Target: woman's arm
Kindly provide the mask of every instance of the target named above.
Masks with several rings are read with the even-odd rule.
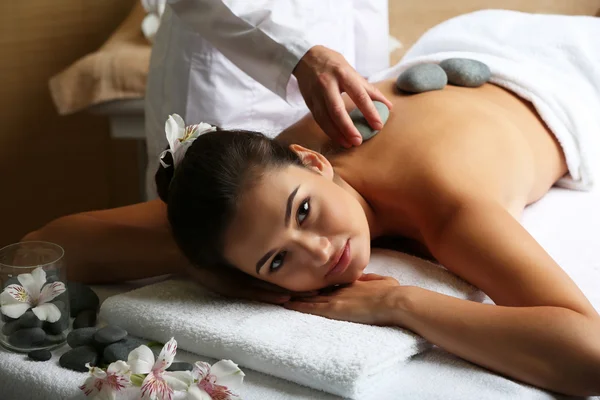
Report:
[[[57,243],[65,249],[68,280],[90,283],[111,283],[181,272],[188,263],[179,251],[170,233],[166,216],[166,206],[159,200],[113,209],[81,213],[58,218],[40,229],[25,236],[22,240],[42,240]]]
[[[493,299],[497,306],[461,300],[418,288],[412,288],[402,293],[399,303],[405,305],[394,312],[394,322],[416,332],[432,342],[461,357],[506,375],[543,388],[574,395],[600,394],[600,317],[578,287],[516,220],[501,206],[488,201],[470,200],[458,205],[441,224],[427,223],[423,235],[432,254],[446,267],[481,289]]]
[[[22,240],[38,240],[54,242],[62,246],[65,250],[68,280],[84,282],[90,284],[114,283],[169,274],[185,274],[191,279],[216,292],[229,297],[244,298],[278,304],[290,300],[290,293],[267,282],[257,283],[253,280],[244,280],[245,275],[239,274],[216,273],[212,270],[192,266],[179,250],[168,227],[165,204],[160,199],[119,208],[81,213],[58,218],[40,229],[25,236]],[[295,293],[296,296],[314,295],[314,293]]]
[[[494,300],[497,306],[459,299],[416,287],[401,286],[392,278],[367,274],[355,283],[332,294],[286,303],[286,308],[336,319],[379,325],[396,325],[412,330],[437,345],[465,359],[507,376],[542,388],[572,395],[600,395],[600,317],[577,287],[540,246],[503,207],[483,201],[465,203],[437,225],[430,221],[424,235],[432,254],[446,267],[480,288]]]

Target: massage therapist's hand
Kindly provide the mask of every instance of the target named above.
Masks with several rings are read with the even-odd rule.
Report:
[[[317,292],[304,292],[300,293],[287,291],[275,285],[262,281],[251,280],[243,273],[234,273],[230,275],[224,274],[218,274],[210,270],[188,266],[185,270],[186,274],[193,280],[203,286],[217,293],[227,297],[239,298],[275,304],[282,304],[289,300],[293,296],[297,297],[312,296]]]
[[[395,308],[396,295],[405,287],[400,285],[396,279],[375,274],[363,274],[359,279],[348,286],[334,291],[329,294],[293,300],[284,304],[285,308],[305,313],[317,315],[332,319],[375,325],[390,325],[393,319],[392,314]]]
[[[297,78],[300,91],[315,120],[327,135],[334,141],[346,147],[361,145],[362,137],[352,122],[346,109],[341,93],[346,92],[366,118],[372,128],[378,130],[384,127],[372,100],[382,101],[391,110],[392,104],[381,92],[363,78],[346,60],[342,55],[323,46],[313,46],[300,60],[293,73]]]

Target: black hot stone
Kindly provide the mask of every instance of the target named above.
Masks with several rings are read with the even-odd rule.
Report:
[[[104,349],[103,354],[103,363],[108,364],[120,360],[127,361],[129,353],[138,347],[142,345],[146,345],[148,342],[144,340],[133,337],[128,337],[123,340],[109,345]]]
[[[97,314],[95,310],[84,310],[79,313],[75,319],[73,325],[73,329],[77,329],[95,326],[97,317]]]
[[[94,335],[98,329],[94,327],[84,328],[74,330],[69,333],[67,337],[67,342],[71,348],[76,348],[82,346],[90,345],[90,346],[94,344],[94,339],[93,341]]]
[[[119,341],[127,337],[127,331],[117,326],[110,325],[100,329],[95,333],[94,338],[95,342],[100,344],[105,345],[111,344]]]
[[[28,353],[28,357],[33,360],[38,361],[46,361],[50,359],[51,359],[52,355],[50,351],[45,349],[40,349],[42,350],[35,350]]]
[[[22,348],[29,347],[42,343],[46,337],[46,333],[40,328],[28,328],[22,329],[16,331],[8,337],[8,342],[13,346]]]
[[[67,287],[69,294],[69,300],[71,316],[76,317],[82,310],[97,310],[99,305],[99,299],[95,292],[88,286],[77,282],[68,282]]]
[[[82,372],[87,372],[86,362],[93,366],[97,366],[99,357],[96,349],[90,346],[81,346],[68,351],[61,356],[58,363],[64,368]]]
[[[192,371],[194,366],[190,363],[186,362],[173,362],[167,370],[168,371]]]

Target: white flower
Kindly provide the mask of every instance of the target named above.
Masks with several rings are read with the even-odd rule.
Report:
[[[231,400],[239,398],[233,391],[238,389],[242,385],[245,374],[240,370],[236,364],[229,360],[222,360],[210,366],[208,363],[197,361],[193,371],[194,379],[198,380],[197,384],[190,387],[188,391],[186,400]]]
[[[172,363],[176,353],[177,343],[172,337],[165,345],[161,351],[158,358],[155,363],[154,355],[148,346],[142,345],[132,351],[127,358],[133,374],[148,374],[142,383],[141,392],[141,398],[153,400],[172,400],[174,390],[187,390],[194,380],[191,371],[178,371],[168,372],[166,370]]]
[[[186,127],[183,119],[177,114],[171,114],[165,124],[166,137],[169,144],[169,149],[162,152],[160,156],[160,161],[164,168],[169,167],[162,159],[168,151],[172,154],[175,167],[181,162],[188,148],[193,142],[199,136],[208,132],[216,131],[217,127],[204,122]]]
[[[90,375],[86,380],[79,388],[84,392],[86,396],[91,396],[95,400],[115,400],[117,392],[131,385],[130,376],[131,372],[129,366],[123,361],[119,360],[109,365],[106,371],[96,367],[91,367],[89,363],[85,365],[89,368]]]
[[[45,286],[46,280],[46,273],[40,266],[32,271],[32,273],[18,274],[17,278],[21,285],[14,284],[8,285],[0,295],[0,300],[1,312],[5,315],[12,318],[18,318],[31,307],[33,312],[41,321],[55,322],[60,319],[61,313],[58,307],[50,301],[67,290],[63,282],[54,282]]]

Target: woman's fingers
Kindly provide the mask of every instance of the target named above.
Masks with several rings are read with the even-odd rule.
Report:
[[[384,276],[373,273],[368,273],[361,275],[357,280],[364,281],[383,280],[389,278],[389,277]]]
[[[355,146],[359,146],[362,142],[362,137],[353,123],[349,115],[342,98],[340,88],[336,82],[329,85],[324,95],[324,98],[328,113],[331,119],[337,128],[338,131],[347,142]]]
[[[316,121],[326,134],[335,142],[340,144],[346,148],[352,147],[351,143],[342,133],[332,119],[328,109],[328,99],[320,95],[318,100],[314,101],[314,109],[311,110]]]
[[[380,130],[383,126],[381,119],[374,105],[370,95],[365,86],[369,85],[364,79],[355,73],[352,78],[347,81],[343,82],[343,87],[348,95],[354,102],[358,108],[363,114],[371,127],[376,130]]]
[[[389,110],[391,110],[393,106],[391,102],[375,87],[371,84],[367,82],[366,85],[366,90],[369,95],[370,98],[374,101],[379,101],[383,103],[387,106]]]

